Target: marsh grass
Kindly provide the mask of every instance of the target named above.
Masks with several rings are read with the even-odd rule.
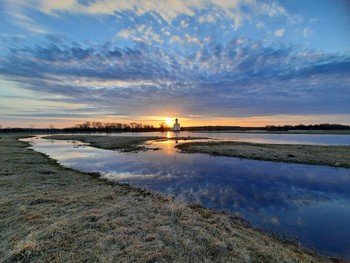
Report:
[[[205,153],[217,156],[225,156],[258,160],[294,163],[321,165],[350,168],[350,146],[320,145],[283,144],[274,144],[252,143],[243,142],[221,141],[212,141],[208,142],[192,142],[180,144],[175,147],[184,152],[191,153]]]
[[[7,262],[218,262],[325,262],[330,261],[292,244],[280,240],[273,236],[252,228],[234,218],[213,212],[198,205],[192,205],[177,201],[172,198],[123,184],[113,184],[101,179],[95,174],[88,174],[61,167],[53,160],[42,154],[26,148],[28,145],[11,136],[3,136],[0,140],[0,262]]]

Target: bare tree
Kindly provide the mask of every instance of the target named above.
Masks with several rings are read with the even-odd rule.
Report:
[[[159,124],[160,130],[161,132],[162,130],[162,132],[166,130],[166,124],[163,122]]]
[[[86,121],[83,125],[82,123],[84,129],[90,129],[91,127],[91,122],[90,121]]]

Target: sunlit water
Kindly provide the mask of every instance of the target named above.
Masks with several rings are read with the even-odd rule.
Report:
[[[106,178],[113,181],[123,182],[173,195],[191,202],[196,202],[213,209],[240,216],[247,220],[253,225],[276,233],[299,242],[324,254],[342,256],[350,260],[350,169],[248,160],[229,157],[214,157],[202,154],[191,154],[179,153],[174,147],[177,142],[173,141],[152,142],[147,146],[153,148],[161,148],[161,150],[136,153],[123,153],[98,149],[87,146],[79,147],[71,142],[39,139],[32,140],[34,149],[44,153],[59,161],[64,166],[88,172],[99,172]]]

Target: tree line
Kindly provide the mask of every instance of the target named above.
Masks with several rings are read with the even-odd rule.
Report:
[[[163,131],[167,131],[171,128],[164,123],[160,123],[158,128],[151,125],[132,122],[128,124],[109,122],[104,123],[100,122],[92,122],[88,121],[81,124],[78,124],[73,127],[65,128],[62,129],[63,132],[104,132],[108,133],[117,132],[142,132]]]
[[[133,122],[128,124],[109,122],[101,123],[103,122],[88,121],[71,127],[63,128],[55,128],[52,124],[47,128],[35,128],[35,124],[31,124],[28,128],[9,128],[11,127],[3,128],[0,124],[0,132],[28,132],[32,134],[33,132],[40,133],[60,133],[58,132],[67,133],[92,132],[103,132],[107,133],[126,132],[155,132],[159,131],[163,132],[171,130],[171,127],[167,126],[164,122],[160,123],[158,127],[150,125]],[[264,127],[251,127],[229,126],[203,126],[181,127],[181,131],[222,131],[226,130],[245,131],[263,130],[270,131],[282,131],[305,130],[350,130],[350,126],[348,125],[334,124],[325,123],[321,124],[307,125],[302,124],[296,125],[282,125],[284,126],[267,125]]]
[[[305,125],[301,124],[297,125],[287,125],[279,126],[269,125],[265,126],[265,129],[268,131],[279,131],[298,130],[349,130],[350,128],[350,126],[348,125],[335,124],[323,123],[325,124]]]

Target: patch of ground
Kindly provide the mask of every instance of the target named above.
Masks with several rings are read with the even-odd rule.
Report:
[[[122,184],[113,184],[100,179],[96,174],[88,174],[61,167],[53,160],[42,154],[26,148],[28,144],[10,136],[1,136],[0,143],[0,256],[1,262],[178,262],[329,262],[330,260],[314,254],[304,249],[252,228],[236,218],[230,217],[199,206],[178,202],[171,198]]]
[[[191,153],[204,153],[214,155],[260,160],[294,163],[321,165],[350,168],[350,146],[297,145],[289,144],[273,144],[251,143],[243,142],[221,141],[212,141],[208,142],[195,142],[179,144],[176,147],[184,152]]]
[[[197,139],[207,139],[202,137],[182,137],[172,138],[153,136],[112,136],[90,135],[54,135],[50,136],[43,137],[46,139],[63,140],[80,141],[78,142],[88,143],[90,146],[103,149],[112,150],[117,150],[123,152],[130,152],[145,151],[151,149],[143,145],[146,141],[153,140],[181,140],[185,141],[188,139],[194,140]]]

